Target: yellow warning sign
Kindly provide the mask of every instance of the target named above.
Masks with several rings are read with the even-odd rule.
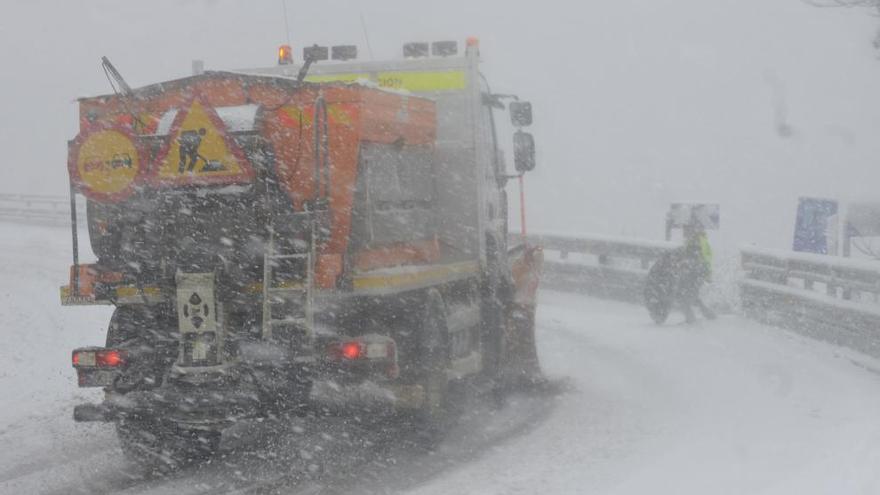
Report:
[[[191,183],[219,183],[235,182],[239,179],[249,180],[252,176],[252,169],[240,149],[227,133],[223,122],[212,108],[195,99],[188,108],[178,113],[169,133],[169,139],[164,150],[159,156],[156,178],[160,183],[184,184]]]
[[[104,129],[84,134],[74,142],[71,172],[75,180],[85,194],[95,200],[113,201],[121,199],[130,194],[137,177],[142,173],[142,164],[139,151],[133,137],[128,133],[120,129]]]

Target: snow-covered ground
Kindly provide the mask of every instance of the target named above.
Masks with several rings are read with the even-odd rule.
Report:
[[[565,385],[561,394],[514,398],[500,411],[480,405],[435,453],[365,441],[359,448],[335,447],[338,459],[357,451],[359,461],[337,461],[333,481],[344,471],[369,475],[370,483],[340,482],[349,491],[392,491],[416,495],[541,493],[812,494],[880,494],[880,364],[860,355],[732,316],[693,325],[654,326],[641,308],[545,290],[541,296],[538,326],[539,351],[547,375]],[[73,403],[98,397],[101,392],[77,390],[68,355],[73,347],[101,343],[110,308],[61,308],[57,288],[64,280],[70,256],[65,229],[0,225],[0,328],[5,341],[0,353],[0,493],[221,493],[226,492],[317,493],[322,484],[289,477],[291,458],[302,459],[303,429],[297,426],[275,436],[271,448],[248,445],[213,466],[187,471],[165,480],[131,478],[124,469],[111,428],[103,425],[75,425],[70,418]]]
[[[553,415],[533,432],[412,492],[416,494],[602,493],[617,494],[671,493],[680,494],[880,494],[880,367],[871,359],[789,333],[731,316],[695,325],[654,326],[641,310],[628,305],[545,291],[541,299],[538,340],[544,369],[551,377],[568,377],[573,389],[559,399]]]

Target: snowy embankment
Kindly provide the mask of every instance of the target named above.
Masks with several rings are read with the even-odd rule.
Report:
[[[370,485],[413,494],[612,493],[743,494],[880,493],[880,368],[880,364],[857,354],[735,317],[691,325],[654,326],[639,307],[545,290],[541,296],[538,323],[539,352],[547,374],[570,385],[557,397],[516,400],[502,411],[472,414],[433,455],[406,447],[359,450],[337,445],[337,466],[353,463],[354,477],[369,465]],[[216,493],[257,491],[269,479],[268,493],[304,493],[316,486],[287,477],[309,427],[296,427],[279,442],[249,447],[205,469],[183,472],[167,480],[130,479],[124,470],[111,427],[103,425],[75,425],[70,418],[73,403],[100,398],[100,391],[77,389],[69,360],[72,347],[102,343],[110,307],[61,308],[56,287],[64,282],[69,261],[68,237],[64,229],[0,225],[0,330],[5,339],[0,351],[0,493]],[[545,399],[555,403],[549,408],[535,407]],[[365,485],[344,483],[349,492]],[[355,451],[362,459],[343,461]]]
[[[77,388],[75,373],[70,363],[71,349],[81,346],[103,344],[111,309],[107,307],[78,307],[64,308],[60,306],[59,287],[66,282],[71,261],[70,236],[68,229],[53,227],[37,227],[0,222],[0,335],[4,344],[0,347],[0,470],[0,492],[15,487],[6,482],[11,479],[35,474],[58,461],[63,456],[86,456],[100,449],[101,439],[93,437],[94,429],[77,427],[72,420],[72,405],[78,401],[97,400],[102,392],[93,389],[83,390]],[[112,437],[105,434],[103,440]]]

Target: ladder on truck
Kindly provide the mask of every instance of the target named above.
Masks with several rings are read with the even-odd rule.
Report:
[[[314,330],[314,316],[313,312],[315,256],[314,227],[309,227],[307,240],[280,239],[276,229],[271,229],[267,248],[264,255],[263,274],[263,307],[262,332],[264,340],[287,341],[295,352],[298,359],[311,359]],[[307,217],[312,216],[307,214],[298,214]],[[310,218],[306,222],[313,224]]]
[[[330,186],[329,122],[327,107],[323,94],[319,94],[315,102],[314,127],[314,197],[305,204],[302,212],[276,216],[270,226],[269,241],[264,257],[263,290],[263,339],[284,340],[288,338],[299,359],[313,359],[314,318],[313,309],[315,264],[318,244],[323,244],[328,236],[331,213],[329,208]],[[300,266],[299,283],[276,285],[276,269],[286,265],[288,276],[290,265]],[[307,240],[297,239],[278,239],[279,230],[286,233],[307,234]]]

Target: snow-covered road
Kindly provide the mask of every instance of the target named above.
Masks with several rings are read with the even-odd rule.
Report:
[[[550,291],[542,291],[538,325],[539,352],[547,375],[566,386],[560,394],[512,398],[501,410],[479,402],[436,453],[427,453],[413,446],[389,446],[388,435],[371,431],[356,446],[307,432],[309,425],[252,425],[259,435],[244,430],[241,440],[226,447],[227,455],[215,464],[179,473],[170,479],[137,479],[126,474],[111,427],[100,425],[75,425],[69,417],[75,401],[98,397],[101,392],[77,390],[68,352],[76,345],[101,344],[108,308],[60,308],[57,293],[69,261],[67,233],[62,229],[0,225],[0,333],[4,338],[0,361],[0,493],[239,493],[317,493],[331,485],[330,492],[387,491],[422,495],[540,493],[811,494],[880,494],[880,364],[861,355],[732,316],[693,325],[654,326],[639,307]],[[292,465],[303,462],[303,446],[334,453],[325,478],[304,482]],[[335,432],[340,439],[363,426],[345,425]],[[252,439],[271,436],[270,448]]]
[[[814,494],[880,494],[880,366],[870,358],[732,316],[693,325],[654,326],[639,309],[620,303],[585,299],[580,296],[546,291],[542,294],[538,336],[542,361],[549,376],[570,378],[574,389],[560,397],[552,415],[533,432],[412,492],[416,494],[465,493],[481,494],[536,493]]]

